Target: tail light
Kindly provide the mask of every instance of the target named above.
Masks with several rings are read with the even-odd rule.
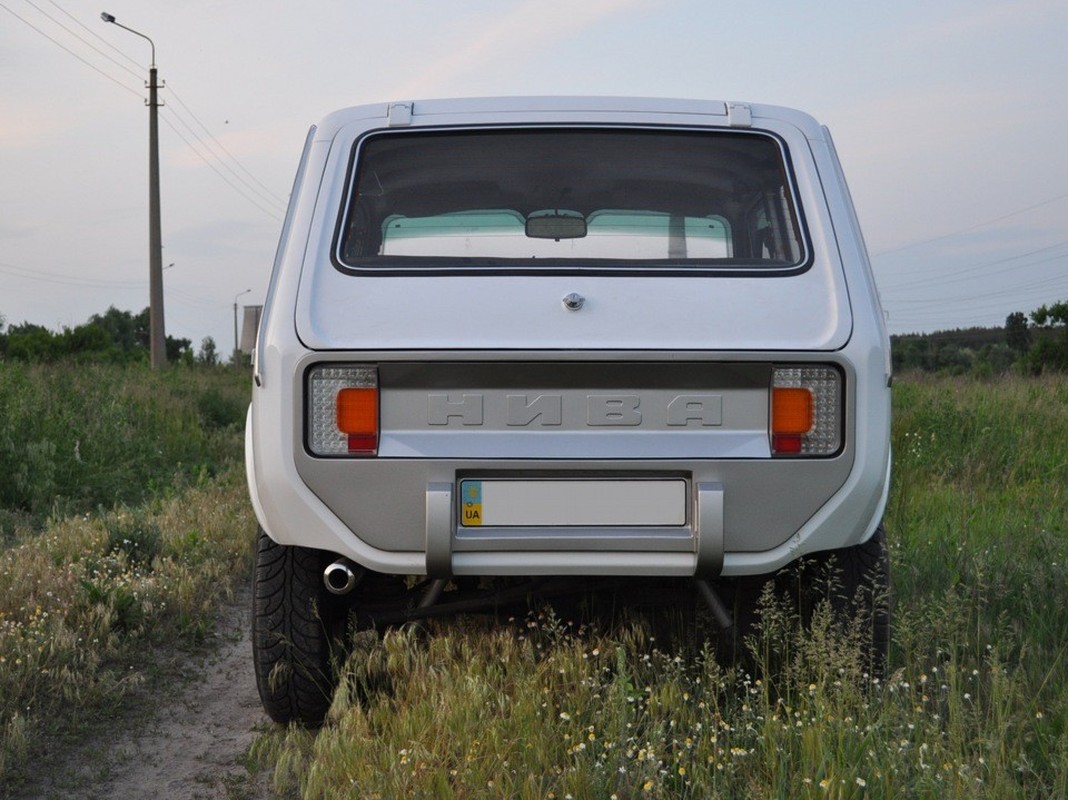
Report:
[[[372,366],[340,365],[323,365],[314,367],[308,372],[307,387],[306,435],[308,450],[315,456],[373,456],[377,454],[379,437],[379,394],[377,370]]]
[[[838,452],[842,443],[842,374],[832,366],[805,366],[773,367],[770,409],[770,431],[772,456],[830,456]]]

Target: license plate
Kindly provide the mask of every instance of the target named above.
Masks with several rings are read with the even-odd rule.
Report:
[[[681,479],[666,480],[463,480],[460,486],[460,524],[465,527],[619,527],[682,526],[686,524],[686,481]]]

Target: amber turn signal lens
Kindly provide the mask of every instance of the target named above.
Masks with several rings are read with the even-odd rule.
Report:
[[[813,427],[813,404],[811,391],[806,388],[792,388],[776,387],[772,393],[772,433],[776,436],[784,435],[793,436],[808,433]]]
[[[338,391],[336,401],[338,430],[347,435],[349,453],[374,452],[377,448],[378,426],[378,388],[359,388],[344,388]]]

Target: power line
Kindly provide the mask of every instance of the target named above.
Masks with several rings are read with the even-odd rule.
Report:
[[[132,58],[112,43],[98,34],[72,15],[53,0],[49,0],[50,4],[56,8],[95,38],[117,53],[138,69],[143,69],[143,65]]]
[[[1038,290],[1044,290],[1068,285],[1063,277],[1058,275],[1037,280],[1026,283],[1016,283],[1011,287],[1014,293]],[[1004,300],[1006,293],[1004,289],[998,290],[985,290],[970,294],[957,295],[953,299],[955,303],[985,299],[1000,298]],[[940,305],[945,306],[947,298],[929,298],[899,299],[893,302],[897,305],[924,306]]]
[[[0,273],[26,279],[58,284],[93,288],[138,288],[144,286],[145,281],[123,281],[111,280],[57,273],[24,267],[0,261]]]
[[[172,124],[166,115],[161,118],[171,129],[197,156],[203,162],[215,172],[217,176],[229,185],[245,199],[261,211],[277,221],[281,219],[279,212],[264,207],[254,198],[250,196],[237,184],[232,181],[223,173],[208,159],[183,135],[179,129]]]
[[[278,203],[285,207],[287,201],[256,178],[211,132],[207,127],[195,114],[173,89],[173,87],[169,87],[173,97],[180,106],[185,110],[216,145],[250,178]]]
[[[111,290],[120,289],[143,289],[146,282],[142,280],[124,281],[77,276],[28,268],[0,261],[0,274],[51,284],[56,284],[87,289]],[[210,310],[219,311],[230,308],[230,304],[224,300],[208,298],[172,285],[167,290],[168,297],[177,304],[190,309]]]
[[[1007,263],[1049,252],[1068,245],[1068,240],[1007,257],[971,266],[925,280],[885,285],[880,281],[880,289],[892,328],[919,330],[940,327],[962,327],[993,324],[1012,311],[1033,308],[1049,300],[1051,295],[1068,294],[1068,277],[1054,267],[1052,274],[1049,267],[1039,270],[1039,266],[1068,259],[1067,253],[1058,253],[1023,263],[1009,271],[1003,267]]]
[[[274,198],[274,196],[258,188],[233,169],[228,163],[213,152],[207,142],[200,138],[190,125],[178,114],[174,112],[173,108],[168,108],[169,112],[209,154],[214,157],[216,163],[225,169],[239,182],[260,199],[276,207],[278,211],[284,211],[284,204]],[[208,161],[202,155],[203,160]]]
[[[933,275],[908,282],[904,284],[884,283],[880,282],[880,288],[891,291],[902,289],[929,288],[934,288],[967,280],[974,280],[976,276],[972,274],[979,270],[997,266],[1059,248],[1068,245],[1068,241],[1063,241],[1023,253],[973,265],[949,272]],[[1061,254],[1022,265],[1028,267],[1059,260],[1067,256]]]
[[[109,55],[61,22],[50,15],[31,0],[24,0],[31,6],[48,19],[88,47],[114,64],[119,68],[138,79],[143,79],[143,74],[134,71]]]
[[[105,78],[126,91],[131,93],[143,99],[143,95],[102,70],[88,61],[21,16],[6,5],[0,2],[0,7],[32,29]]]
[[[1005,295],[982,300],[969,299],[967,303],[950,306],[945,303],[932,306],[919,307],[888,301],[884,302],[884,306],[894,327],[910,326],[925,327],[935,326],[946,327],[1004,318],[1010,313],[1016,311],[1028,311],[1050,301],[1051,293],[1049,288],[1029,287],[1009,297]]]
[[[872,258],[880,257],[915,247],[947,239],[991,225],[1044,206],[1052,204],[1068,198],[1068,192],[1018,210],[1010,212],[995,218],[954,231],[885,250],[872,254]]]
[[[228,170],[234,177],[260,200],[251,197],[228,178],[164,117],[164,120],[188,147],[223,180],[259,209],[277,220],[286,203],[263,184],[217,140],[183,100],[177,97],[172,90],[172,94],[184,110],[193,118],[229,159],[261,188],[257,188],[228,164],[225,159],[212,150],[181,117],[176,111],[172,111],[174,116],[221,166]],[[134,95],[143,98],[141,94],[90,62],[0,1],[0,6],[32,29],[99,74]],[[26,0],[28,4],[75,39],[126,72],[138,78],[142,76],[117,61],[78,33],[52,16],[31,0]],[[53,0],[49,0],[51,4],[132,63],[137,63],[78,21]],[[273,208],[265,208],[260,202],[269,203]]]

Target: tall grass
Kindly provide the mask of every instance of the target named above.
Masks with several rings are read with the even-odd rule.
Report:
[[[576,630],[547,615],[495,623],[447,622],[429,638],[410,631],[361,640],[341,666],[342,681],[326,726],[316,734],[290,727],[262,736],[255,749],[262,765],[274,767],[278,786],[306,798],[785,798],[1068,798],[1068,618],[1068,511],[1064,503],[1068,468],[1068,379],[1057,377],[980,382],[908,376],[895,386],[895,474],[887,516],[895,591],[895,628],[889,675],[881,680],[864,673],[856,642],[820,613],[806,631],[798,627],[787,603],[767,594],[762,599],[765,620],[750,643],[751,658],[741,668],[719,662],[709,648],[695,654],[665,648],[642,621],[607,630]]]
[[[9,534],[17,517],[39,523],[48,515],[58,517],[116,503],[137,503],[155,493],[214,474],[220,465],[239,456],[241,441],[233,433],[242,426],[249,393],[249,375],[238,370],[178,368],[157,372],[141,365],[74,364],[42,365],[0,361],[0,509],[0,534]]]
[[[220,602],[231,592],[236,578],[247,579],[251,566],[252,519],[241,471],[232,468],[216,480],[139,508],[64,519],[0,552],[0,786],[24,769],[28,758],[41,744],[40,735],[75,728],[78,724],[120,704],[129,690],[140,685],[153,661],[145,656],[155,646],[198,641],[212,626]]]
[[[990,647],[1017,658],[1036,686],[1068,646],[1068,608],[1052,599],[1065,596],[1068,546],[1068,379],[1062,376],[1037,379],[1003,379],[992,382],[920,379],[900,382],[895,391],[897,417],[894,430],[895,472],[888,518],[893,530],[895,579],[902,616],[899,639],[903,662],[936,639],[935,650],[979,659]],[[912,643],[908,636],[922,623],[910,615],[930,612],[921,641]]]
[[[249,575],[254,525],[240,468],[241,430],[248,393],[248,376],[235,370],[174,369],[156,373],[141,367],[65,364],[38,366],[0,362],[0,797],[42,749],[43,736],[76,729],[82,721],[117,707],[154,665],[145,653],[157,646],[198,641],[213,624],[220,599],[231,591],[236,577]]]

